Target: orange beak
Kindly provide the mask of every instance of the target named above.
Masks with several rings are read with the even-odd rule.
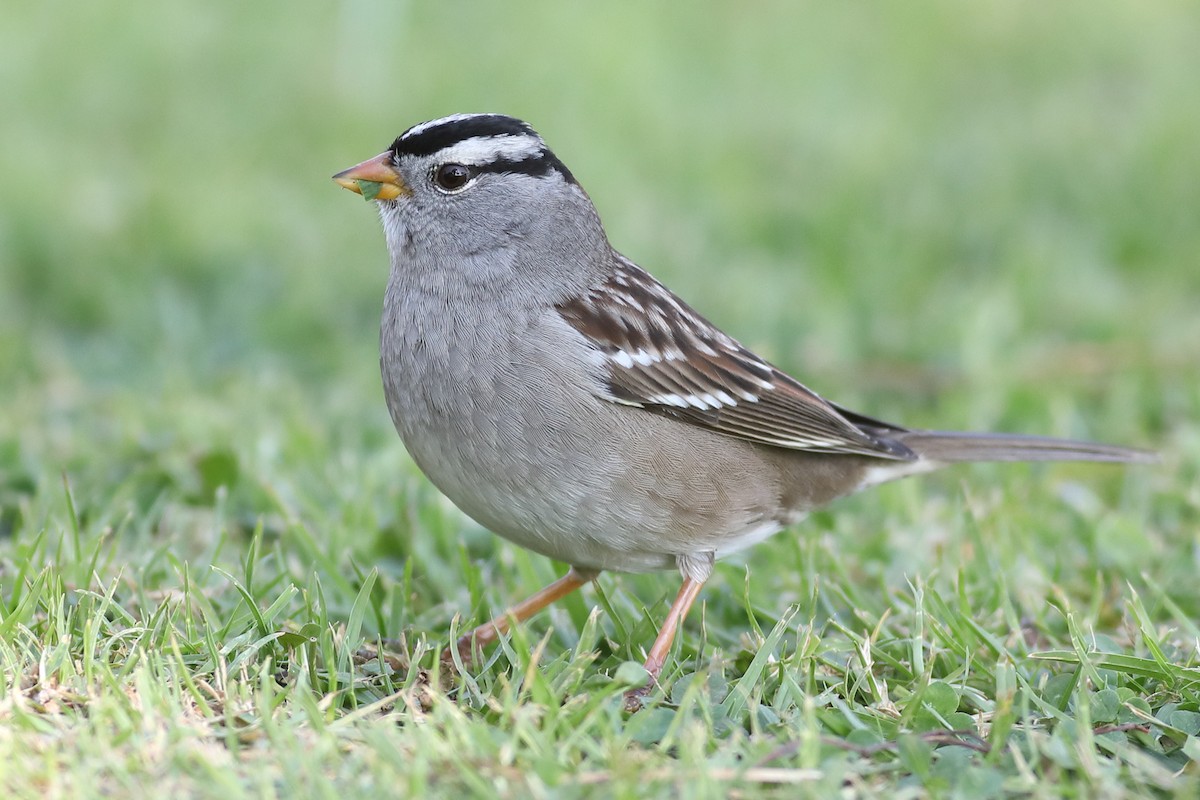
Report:
[[[386,152],[334,175],[333,180],[343,187],[363,196],[365,200],[389,200],[412,193],[391,164],[391,152]]]

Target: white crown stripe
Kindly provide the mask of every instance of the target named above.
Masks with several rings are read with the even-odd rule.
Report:
[[[519,161],[539,156],[544,152],[544,143],[534,135],[507,135],[472,137],[461,141],[442,149],[438,154],[439,159],[447,163],[460,163],[470,165],[483,165],[502,160]]]
[[[410,139],[424,132],[433,128],[484,116],[489,116],[485,114],[459,113],[428,121],[414,126],[407,130],[403,135],[402,139]]]

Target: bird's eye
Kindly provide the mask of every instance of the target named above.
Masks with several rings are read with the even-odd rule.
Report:
[[[446,192],[452,192],[460,190],[466,186],[473,176],[473,171],[467,166],[455,163],[447,163],[436,168],[433,175],[434,182],[438,188]]]

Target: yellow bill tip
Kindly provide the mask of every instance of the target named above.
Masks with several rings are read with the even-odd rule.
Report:
[[[391,163],[391,154],[386,152],[336,174],[332,178],[337,184],[348,190],[361,195],[366,200],[390,200],[409,193],[408,188]]]

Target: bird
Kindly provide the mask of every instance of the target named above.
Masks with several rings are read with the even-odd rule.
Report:
[[[567,574],[446,646],[442,663],[469,667],[482,649],[550,604],[595,579],[602,571],[637,572],[678,569],[681,587],[645,657],[646,683],[626,692],[625,706],[636,711],[657,682],[679,628],[717,561],[799,522],[812,510],[859,490],[960,462],[1005,461],[1149,462],[1152,452],[1106,444],[1026,435],[923,430],[885,422],[828,401],[718,328],[611,244],[598,212],[575,176],[528,123],[504,114],[472,113],[441,117],[409,127],[382,153],[333,176],[335,182],[378,206],[390,261],[380,332],[380,366],[386,403],[398,435],[423,474],[465,514],[507,541],[569,565]]]

